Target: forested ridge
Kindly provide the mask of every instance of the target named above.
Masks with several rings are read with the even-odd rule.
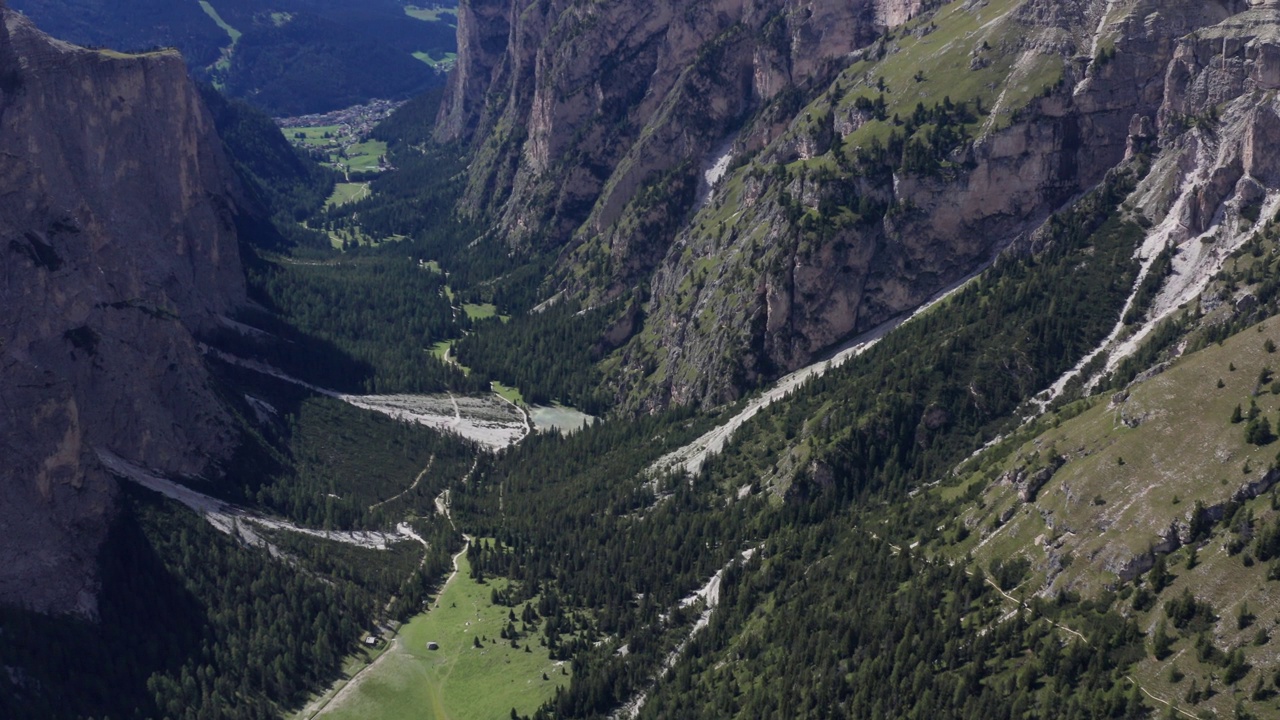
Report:
[[[4,608],[4,662],[23,669],[33,684],[16,696],[0,692],[0,709],[6,717],[77,717],[270,718],[302,700],[311,687],[335,677],[339,661],[352,645],[357,631],[368,620],[372,609],[354,585],[336,586],[297,568],[271,559],[264,550],[243,548],[192,513],[176,510],[147,492],[126,488],[126,509],[103,553],[104,582],[99,622],[62,621]]]
[[[461,440],[312,395],[298,386],[224,365],[218,381],[275,408],[275,419],[263,426],[244,397],[234,404],[245,440],[219,484],[195,487],[317,529],[390,529],[398,522],[408,522],[427,545],[406,538],[385,550],[368,549],[284,531],[262,532],[274,548],[252,547],[218,531],[195,512],[123,481],[126,505],[102,554],[103,586],[97,622],[48,618],[16,609],[0,608],[0,662],[22,669],[27,682],[17,694],[0,692],[0,714],[6,717],[275,718],[300,707],[310,694],[339,678],[341,663],[378,624],[405,619],[421,609],[441,583],[463,541],[453,526],[432,511],[432,499],[469,472],[477,449]]]
[[[339,387],[367,393],[429,392],[447,389],[482,392],[489,386],[478,378],[469,379],[460,369],[443,363],[429,353],[431,346],[456,334],[454,310],[444,293],[441,279],[409,259],[387,257],[365,259],[336,265],[266,262],[250,266],[249,280],[264,304],[299,330],[329,342],[373,368],[370,378],[330,378]],[[286,362],[292,353],[283,348],[277,359]]]

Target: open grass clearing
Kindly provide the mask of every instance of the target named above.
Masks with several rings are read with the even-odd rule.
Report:
[[[369,183],[365,182],[361,183],[336,183],[332,194],[326,202],[325,208],[329,208],[339,206],[364,199],[370,195]]]
[[[336,143],[340,132],[340,127],[336,124],[326,126],[284,128],[282,131],[289,139],[301,142],[307,145],[315,147],[324,147]]]
[[[1169,657],[1158,661],[1149,654],[1132,668],[1132,675],[1145,690],[1171,702],[1193,717],[1208,713],[1228,718],[1240,700],[1245,711],[1268,717],[1274,710],[1274,697],[1256,703],[1249,698],[1259,676],[1267,684],[1277,668],[1276,635],[1280,630],[1280,600],[1266,579],[1272,562],[1251,561],[1252,541],[1234,556],[1227,547],[1235,534],[1219,522],[1208,539],[1196,543],[1196,564],[1188,568],[1189,549],[1185,547],[1165,556],[1170,580],[1162,591],[1153,591],[1147,575],[1132,584],[1118,582],[1117,571],[1154,545],[1173,522],[1185,523],[1199,501],[1209,508],[1226,502],[1245,482],[1258,481],[1276,459],[1277,441],[1254,446],[1245,439],[1246,421],[1230,422],[1237,404],[1246,418],[1252,403],[1275,426],[1280,408],[1280,387],[1262,379],[1280,366],[1280,355],[1267,350],[1280,338],[1280,327],[1273,318],[1176,360],[1166,370],[1130,386],[1124,394],[1107,393],[1078,415],[1056,422],[1024,439],[1013,453],[964,479],[951,493],[967,492],[968,485],[1018,467],[1036,468],[1056,454],[1066,460],[1030,503],[1022,503],[1012,486],[993,481],[963,519],[973,530],[968,539],[947,551],[955,557],[970,553],[982,568],[996,560],[1022,556],[1032,561],[1032,576],[1025,585],[1027,592],[1069,590],[1091,598],[1111,588],[1119,593],[1118,605],[1149,637],[1165,614],[1164,604],[1187,591],[1212,607],[1216,619],[1206,628],[1206,638],[1225,653],[1240,647],[1251,670],[1233,686],[1224,683],[1222,664],[1197,660],[1195,631],[1167,628],[1175,639]],[[1280,517],[1268,494],[1244,502],[1241,512],[1253,513],[1255,531]],[[1215,694],[1196,703],[1186,701],[1192,681],[1202,689],[1211,682]],[[1138,585],[1154,595],[1147,608],[1135,607]],[[1241,628],[1236,619],[1245,605],[1257,619]],[[996,521],[1008,508],[1013,512],[1002,525]],[[1176,680],[1170,669],[1176,665],[1185,678]],[[1053,570],[1053,557],[1061,559],[1060,571]]]
[[[1260,479],[1276,456],[1276,443],[1258,446],[1245,442],[1245,422],[1233,423],[1229,419],[1238,404],[1247,415],[1252,401],[1273,426],[1279,422],[1280,396],[1259,380],[1265,368],[1280,369],[1280,359],[1263,349],[1265,341],[1280,339],[1280,327],[1274,319],[1179,359],[1165,371],[1130,387],[1122,402],[1104,401],[1028,441],[996,469],[999,474],[1017,467],[1037,468],[1054,455],[1067,460],[1038,493],[1033,508],[1021,509],[976,556],[1002,557],[1004,543],[1026,547],[1056,546],[1088,561],[1071,563],[1056,582],[1092,592],[1115,580],[1113,570],[1147,549],[1172,522],[1183,519],[1198,500],[1208,506],[1225,502],[1245,482]],[[989,530],[996,515],[1018,501],[1013,487],[993,483],[985,492],[985,509],[968,516],[976,529]]]
[[[395,643],[378,664],[362,672],[357,684],[330,704],[318,718],[373,720],[499,718],[508,716],[513,707],[521,714],[530,714],[569,680],[568,665],[551,660],[539,641],[541,634],[536,632],[518,640],[519,649],[500,637],[509,620],[510,608],[490,603],[493,589],[505,586],[505,579],[480,583],[470,577],[470,567],[464,554],[458,557],[458,570],[429,611],[415,617],[402,627]],[[428,650],[429,642],[437,643],[439,650]]]
[[[494,392],[503,398],[513,403],[520,404],[524,404],[524,399],[522,394],[517,388],[505,385],[499,381],[493,380],[491,385]]]
[[[373,140],[369,140],[353,144],[345,148],[345,156],[341,155],[335,161],[345,166],[349,172],[362,172],[376,170],[380,167],[382,158],[386,156],[387,146],[385,142]]]
[[[457,8],[439,6],[423,7],[412,5],[406,5],[404,9],[405,14],[413,18],[427,22],[435,22],[442,21],[452,25],[457,23]]]
[[[328,232],[332,248],[341,250],[354,246],[367,246],[374,247],[391,242],[397,242],[407,239],[407,236],[397,235],[379,238],[366,233],[357,225],[350,228],[345,228]],[[355,197],[352,201],[362,199]]]
[[[1268,686],[1275,670],[1278,625],[1280,621],[1280,602],[1266,578],[1268,570],[1266,562],[1244,567],[1241,555],[1229,556],[1220,538],[1214,538],[1197,551],[1197,565],[1191,569],[1186,568],[1187,551],[1183,549],[1168,558],[1172,582],[1158,597],[1153,609],[1135,615],[1142,630],[1150,636],[1161,619],[1165,618],[1164,603],[1179,596],[1185,589],[1212,606],[1218,618],[1207,631],[1208,638],[1223,652],[1241,647],[1252,670],[1232,686],[1222,682],[1223,667],[1219,664],[1199,661],[1195,647],[1196,633],[1190,629],[1178,630],[1168,623],[1167,632],[1175,638],[1169,657],[1157,661],[1150,653],[1132,669],[1133,676],[1148,690],[1172,701],[1193,714],[1210,711],[1218,717],[1233,717],[1237,701],[1245,701],[1245,710],[1259,717],[1272,717],[1275,710],[1274,700],[1254,704],[1250,700],[1250,692],[1259,676]],[[1186,701],[1186,694],[1192,681],[1202,688],[1211,682],[1215,693],[1195,704]],[[1243,630],[1237,626],[1237,616],[1245,604],[1256,619]],[[1262,498],[1250,502],[1260,516],[1269,514]],[[1169,675],[1174,664],[1186,677],[1176,683]],[[1260,628],[1268,638],[1262,645],[1254,645],[1254,639]]]
[[[453,52],[443,52],[439,58],[427,52],[418,51],[411,54],[414,58],[438,70],[447,70],[453,67],[456,63],[457,54]]]
[[[325,707],[337,695],[343,690],[350,681],[384,654],[394,644],[379,636],[379,644],[372,648],[362,646],[344,658],[342,667],[341,678],[325,691],[316,695],[301,709],[287,716],[291,720],[309,720],[317,716],[318,709]]]
[[[476,304],[472,303],[468,303],[461,306],[469,319],[474,320],[481,320],[493,317],[497,314],[496,306],[490,303]]]
[[[449,354],[454,341],[449,340],[435,342],[432,346],[431,351],[433,356],[440,360],[445,361]]]

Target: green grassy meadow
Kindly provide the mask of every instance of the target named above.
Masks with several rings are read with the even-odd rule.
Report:
[[[242,34],[239,30],[226,23],[217,11],[207,0],[199,0],[199,3],[206,14],[229,36],[230,44],[222,49],[221,58],[213,65],[218,71],[225,72],[230,69],[231,56]],[[215,86],[221,87],[219,82],[215,80]]]
[[[208,0],[199,0],[199,3],[204,11],[229,37],[233,45],[239,40],[242,35],[240,31],[226,23],[212,6]]]
[[[524,404],[525,400],[521,392],[517,388],[505,385],[497,381],[492,381],[491,385],[495,393],[511,402],[519,404]]]
[[[350,172],[376,171],[380,166],[380,161],[386,155],[387,147],[384,141],[368,140],[347,145],[352,138],[343,135],[342,127],[335,125],[324,126],[283,128],[283,133],[292,143],[302,145],[310,149],[328,152],[328,161]],[[345,144],[345,157],[339,154]]]
[[[496,316],[496,306],[490,303],[478,304],[467,303],[462,306],[462,308],[470,320],[481,320],[490,318]]]
[[[370,140],[354,144],[347,149],[345,159],[338,158],[337,161],[343,163],[350,172],[357,172],[376,170],[379,166],[379,161],[386,155],[387,147],[386,142]]]
[[[454,341],[450,340],[446,340],[444,341],[439,341],[434,343],[431,350],[433,356],[442,361],[448,354]]]
[[[443,53],[438,59],[429,53],[420,51],[412,53],[413,57],[418,60],[425,63],[434,68],[444,70],[453,66],[456,62],[456,53],[450,52]]]
[[[951,555],[971,554],[982,567],[998,559],[1022,556],[1031,561],[1031,573],[1025,584],[1028,595],[1049,579],[1055,589],[1069,589],[1087,596],[1116,590],[1125,606],[1133,590],[1115,574],[1125,561],[1148,550],[1172,524],[1186,521],[1198,501],[1207,507],[1226,503],[1244,482],[1259,480],[1277,461],[1277,441],[1256,445],[1246,442],[1245,423],[1230,421],[1236,405],[1246,414],[1255,403],[1259,417],[1280,426],[1280,386],[1270,379],[1280,364],[1280,355],[1270,351],[1280,336],[1280,327],[1273,318],[1180,358],[1162,372],[1130,386],[1125,394],[1090,398],[1081,413],[1014,440],[1019,445],[1006,459],[938,492],[945,497],[961,497],[972,483],[987,481],[980,499],[961,519],[975,530]],[[1241,647],[1248,663],[1266,667],[1276,651],[1270,637],[1280,625],[1280,599],[1265,580],[1272,567],[1250,559],[1251,542],[1235,555],[1226,548],[1234,533],[1216,525],[1212,536],[1197,543],[1195,567],[1188,567],[1190,552],[1185,546],[1165,557],[1171,578],[1148,607],[1128,609],[1148,636],[1164,616],[1164,603],[1186,590],[1212,606],[1217,617],[1206,635],[1225,652]],[[1178,705],[1180,710],[1230,716],[1238,700],[1247,702],[1260,675],[1268,682],[1272,670],[1255,669],[1234,685],[1223,685],[1220,666],[1197,659],[1194,632],[1169,630],[1174,639],[1169,658],[1145,657],[1131,671],[1143,688]],[[1032,504],[1021,503],[1013,488],[994,479],[1016,467],[1036,467],[1039,459],[1060,455],[1067,460],[1040,491]],[[1242,502],[1240,513],[1251,513],[1257,529],[1280,518],[1271,493]],[[1201,686],[1212,682],[1216,693],[1194,705],[1184,699],[1193,680]],[[1245,606],[1258,618],[1251,625],[1237,625],[1237,617]],[[1049,572],[1050,554],[1063,558],[1059,571]],[[1174,665],[1188,678],[1175,680]],[[1006,523],[996,519],[1009,511]]]
[[[409,5],[404,7],[404,12],[409,16],[416,19],[428,22],[444,21],[450,24],[456,24],[457,12],[456,8],[438,7],[421,7]]]
[[[505,585],[504,579],[480,583],[472,579],[465,554],[458,557],[459,570],[429,611],[416,617],[402,627],[393,648],[353,680],[353,684],[316,717],[349,720],[452,719],[456,720],[501,718],[509,716],[511,708],[528,715],[569,680],[567,665],[550,660],[546,649],[537,642],[538,632],[520,640],[518,649],[499,637],[512,609],[489,602],[493,587]],[[439,650],[427,650],[427,642],[438,642]],[[475,647],[475,638],[481,638],[481,648]]]
[[[297,139],[306,144],[317,147],[323,147],[332,143],[339,131],[339,126],[335,125],[323,126],[286,128],[282,131],[291,139]],[[298,133],[302,134],[303,138],[297,138]],[[331,137],[324,137],[327,132]]]
[[[351,202],[363,199],[369,195],[369,183],[337,183],[335,184],[333,193],[326,202],[326,208],[338,206]]]

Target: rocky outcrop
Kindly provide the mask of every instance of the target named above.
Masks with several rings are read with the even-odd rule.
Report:
[[[1007,471],[1001,475],[998,481],[1001,485],[1008,485],[1016,489],[1021,503],[1033,503],[1039,491],[1043,488],[1053,476],[1066,462],[1066,458],[1060,455],[1053,455],[1049,459],[1047,464],[1033,469],[1023,465]],[[1002,519],[1001,524],[1006,520]]]
[[[592,278],[572,289],[579,294],[611,297],[625,289],[657,261],[675,228],[646,233],[645,207],[632,208],[633,202],[673,172],[683,175],[679,182],[693,184],[688,175],[711,149],[748,115],[788,89],[829,79],[832,61],[869,44],[881,31],[920,10],[921,0],[859,0],[849,3],[719,0],[690,7],[668,0],[651,3],[520,2],[516,0],[467,0],[459,8],[459,57],[436,128],[439,140],[469,140],[476,149],[465,207],[494,220],[496,233],[518,248],[533,245],[587,247],[565,254],[567,266],[593,264]],[[679,219],[692,201],[692,192],[664,212]]]
[[[720,403],[827,354],[840,343],[910,311],[1007,250],[1034,252],[1042,223],[1128,158],[1166,154],[1173,143],[1218,143],[1214,138],[1179,140],[1182,129],[1204,125],[1217,104],[1280,84],[1280,57],[1271,41],[1272,3],[1048,0],[940,5],[919,0],[862,0],[848,4],[722,0],[687,9],[662,1],[645,5],[474,0],[460,8],[460,59],[436,128],[439,139],[470,141],[474,153],[465,208],[492,222],[493,234],[517,249],[559,254],[548,289],[596,304],[643,286],[648,298],[636,336],[620,350],[614,380],[634,408]],[[1197,186],[1198,201],[1179,205],[1187,229],[1205,228],[1224,203],[1258,202],[1280,167],[1264,147],[1280,137],[1280,122],[1261,110],[1246,123],[1238,161],[1221,164]],[[704,175],[708,166],[732,167],[709,193]],[[943,134],[946,125],[964,127],[958,137]],[[1143,206],[1158,221],[1161,209]]]
[[[131,56],[80,49],[49,38],[0,5],[0,258],[0,529],[0,602],[46,611],[94,615],[97,555],[112,516],[116,485],[95,459],[98,448],[170,475],[197,475],[234,441],[193,337],[245,299],[237,236],[237,189],[210,119],[176,52]]]
[[[645,334],[629,347],[617,381],[640,407],[693,403],[715,404],[736,398],[744,389],[814,361],[837,344],[914,309],[936,293],[976,271],[1004,249],[1034,250],[1035,230],[1046,218],[1137,151],[1155,151],[1157,118],[1166,104],[1165,79],[1180,47],[1176,39],[1225,20],[1244,5],[1120,3],[1101,15],[1094,3],[1027,0],[1000,17],[983,18],[985,35],[972,37],[973,46],[945,45],[927,55],[914,42],[880,43],[868,57],[881,60],[841,74],[818,100],[803,108],[758,159],[721,183],[732,188],[683,227],[652,277]],[[954,144],[936,166],[912,161],[907,140],[877,172],[847,158],[876,152],[892,127],[875,116],[902,118],[945,102],[966,102],[980,117],[970,138]],[[970,57],[983,58],[957,79],[990,78],[991,97],[951,96],[956,80],[931,90],[929,72],[946,72]],[[923,37],[962,20],[941,10],[909,31]],[[913,70],[917,73],[909,90],[880,82]],[[1237,175],[1220,178],[1226,195],[1232,192]],[[878,94],[886,109],[866,101]],[[908,128],[930,125],[928,115]]]

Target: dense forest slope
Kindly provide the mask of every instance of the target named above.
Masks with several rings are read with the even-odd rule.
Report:
[[[6,159],[0,169],[0,235],[3,239],[0,344],[4,382],[0,386],[0,447],[5,537],[0,564],[0,599],[43,610],[95,613],[96,553],[106,534],[116,490],[94,455],[98,448],[174,474],[197,475],[231,447],[228,419],[214,398],[193,334],[216,327],[217,317],[245,302],[236,225],[242,213],[236,182],[209,115],[176,52],[132,56],[85,50],[46,37],[21,15],[0,8],[0,152]]]

